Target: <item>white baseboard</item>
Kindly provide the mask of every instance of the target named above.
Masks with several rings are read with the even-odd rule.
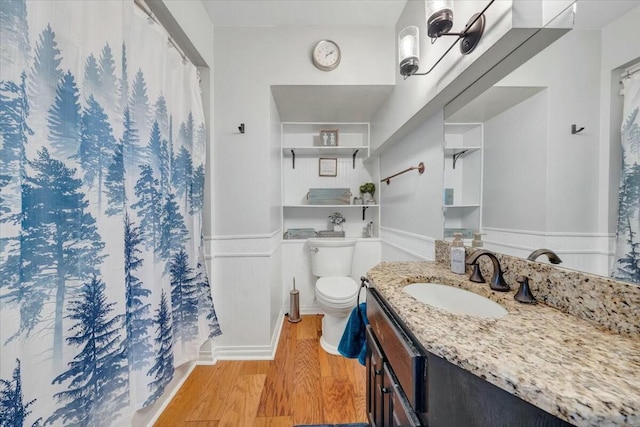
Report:
[[[273,360],[277,351],[277,347],[281,333],[284,320],[284,312],[281,310],[279,314],[275,329],[271,341],[269,345],[259,346],[216,346],[213,350],[213,358],[216,360]]]

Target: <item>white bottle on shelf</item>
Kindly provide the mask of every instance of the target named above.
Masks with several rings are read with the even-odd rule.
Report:
[[[465,274],[465,250],[462,239],[461,240],[462,234],[460,233],[454,233],[454,239],[451,245],[451,252],[450,256],[451,266],[451,272],[458,274]]]

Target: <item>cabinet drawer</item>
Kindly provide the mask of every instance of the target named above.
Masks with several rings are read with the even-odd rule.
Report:
[[[393,370],[398,382],[404,391],[409,402],[416,412],[427,412],[426,365],[426,358],[414,344],[411,339],[402,329],[398,321],[393,316],[390,311],[385,305],[381,297],[374,288],[369,288],[367,296],[367,316],[376,338],[384,352],[384,356]]]
[[[407,400],[398,384],[394,384],[391,394],[391,426],[396,427],[420,427],[422,425],[412,410]]]

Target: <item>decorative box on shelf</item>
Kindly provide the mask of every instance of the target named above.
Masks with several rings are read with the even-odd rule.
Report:
[[[320,230],[316,233],[318,237],[345,237],[345,233],[343,229],[343,231],[323,230]]]
[[[352,194],[349,188],[310,188],[307,198],[310,205],[342,205],[340,204],[349,205],[350,203]]]
[[[293,228],[286,231],[284,235],[284,239],[306,239],[318,236],[318,233],[312,228]]]
[[[462,234],[462,238],[465,239],[472,239],[473,237],[474,230],[469,228],[445,228],[444,231],[444,238],[453,238],[454,234],[458,233]]]

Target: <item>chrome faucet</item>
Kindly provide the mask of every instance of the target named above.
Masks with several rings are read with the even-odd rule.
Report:
[[[527,258],[527,260],[531,261],[535,261],[538,257],[542,255],[546,255],[548,258],[550,263],[554,264],[558,264],[562,262],[560,258],[556,253],[551,250],[542,248],[544,249],[539,249],[532,252]]]
[[[509,285],[504,280],[502,271],[498,259],[492,252],[482,249],[484,250],[477,250],[466,259],[466,264],[474,266],[474,270],[469,279],[470,280],[477,283],[485,283],[485,280],[482,276],[477,261],[482,256],[486,256],[491,259],[493,266],[493,275],[490,284],[490,289],[501,292],[506,292],[510,290]]]

